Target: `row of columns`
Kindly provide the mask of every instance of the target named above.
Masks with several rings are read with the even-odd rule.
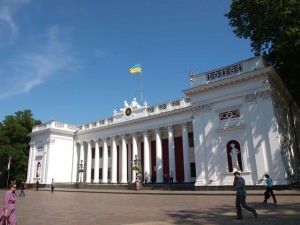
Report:
[[[156,159],[150,159],[150,148],[149,131],[143,131],[144,153],[144,163],[143,168],[145,174],[151,175],[151,170],[150,165],[151,160],[156,160],[156,183],[164,183],[163,159],[162,142],[161,132],[160,128],[155,129],[156,153]],[[91,183],[92,147],[92,141],[95,145],[94,179],[92,183],[99,183],[99,145],[98,140],[93,140],[87,141],[86,168],[86,178],[85,182]],[[191,182],[189,148],[188,137],[188,133],[186,124],[182,124],[183,159],[184,169],[184,182]],[[126,135],[121,135],[120,156],[120,176],[119,183],[128,183],[128,173],[127,168],[128,162],[127,155],[127,142]],[[168,128],[168,137],[169,171],[173,173],[174,182],[176,182],[175,146],[174,145],[174,128],[170,125]],[[110,183],[118,183],[117,178],[117,148],[116,135],[111,138],[111,178]],[[108,183],[108,138],[101,138],[103,145],[102,183]],[[138,136],[136,132],[128,135],[130,135],[132,139],[132,150],[131,161],[135,161],[135,156],[139,156],[138,143]],[[79,160],[74,156],[74,166],[79,162],[85,163],[84,156],[84,144],[82,141],[80,144]],[[81,175],[77,169],[77,174],[73,173],[73,177],[78,174],[79,181],[83,181],[83,171]],[[136,176],[135,171],[132,171],[131,182],[135,182]]]

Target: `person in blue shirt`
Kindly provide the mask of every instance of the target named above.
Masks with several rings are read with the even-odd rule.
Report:
[[[267,199],[271,198],[269,197],[272,196],[274,203],[275,204],[277,204],[277,201],[275,196],[273,192],[273,182],[271,178],[268,174],[265,174],[266,182],[266,190],[264,194],[264,203],[267,203]]]
[[[246,201],[246,197],[245,182],[244,178],[240,176],[240,172],[236,171],[234,173],[234,180],[233,184],[234,188],[236,191],[236,201],[237,219],[243,219],[241,206],[252,213],[253,214],[256,219],[257,217],[257,213],[255,209],[247,205]]]

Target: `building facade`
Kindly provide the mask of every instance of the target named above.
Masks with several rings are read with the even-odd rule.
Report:
[[[225,186],[232,185],[232,171],[240,170],[248,185],[263,185],[260,180],[265,173],[269,173],[276,185],[288,185],[291,181],[291,177],[298,177],[299,159],[297,140],[293,120],[288,112],[289,108],[279,107],[290,102],[290,97],[273,68],[266,65],[262,57],[256,57],[205,73],[197,74],[190,72],[191,87],[183,92],[185,96],[180,99],[152,106],[148,106],[146,102],[141,106],[134,98],[130,103],[124,100],[124,105],[121,109],[113,111],[112,117],[77,126],[53,121],[34,127],[30,135],[31,139],[27,178],[27,183],[35,183],[38,179],[39,183],[50,184],[53,177],[57,183],[125,184],[135,182],[137,171],[150,182],[157,183],[168,182],[171,176],[174,183],[188,183],[192,182],[197,186]]]

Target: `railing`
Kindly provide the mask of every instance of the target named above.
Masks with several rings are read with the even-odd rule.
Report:
[[[114,115],[113,117],[111,117],[100,120],[95,121],[77,126],[67,124],[59,122],[53,121],[51,121],[47,123],[33,127],[32,132],[34,132],[50,128],[54,128],[58,129],[71,131],[82,130],[87,130],[105,126],[116,123],[125,122],[123,121],[121,116],[121,120],[119,119],[114,119]],[[141,116],[137,116],[137,118],[141,118],[141,117],[150,115],[157,114],[174,110],[190,106],[191,104],[191,99],[187,98],[183,98],[173,101],[159,104],[152,106],[142,108],[134,110],[132,111],[135,112],[135,110],[137,114],[141,113]],[[122,112],[117,113],[122,115]]]
[[[249,59],[217,69],[208,72],[197,74],[190,72],[190,79],[192,87],[204,85],[215,81],[227,78],[232,76],[236,76],[242,74],[266,67],[266,64],[263,58],[264,57],[254,57]]]
[[[50,128],[60,129],[61,130],[76,131],[77,127],[73,125],[68,124],[54,121],[51,121],[46,123],[33,127],[32,132],[34,132]]]

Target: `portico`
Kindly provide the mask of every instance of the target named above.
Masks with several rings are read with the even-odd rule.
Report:
[[[113,136],[97,137],[88,140],[76,141],[75,157],[73,159],[73,165],[79,165],[82,161],[84,164],[84,171],[83,182],[96,184],[99,183],[105,184],[112,183],[118,183],[125,184],[135,182],[136,176],[136,172],[132,170],[132,163],[137,157],[143,176],[145,173],[151,178],[149,182],[163,183],[168,181],[168,177],[171,170],[174,175],[174,182],[177,182],[177,176],[181,182],[190,182],[194,179],[191,176],[190,158],[190,154],[193,154],[193,149],[189,147],[188,138],[188,129],[192,130],[192,123],[188,122],[182,124],[174,125],[130,133],[125,133]],[[174,133],[179,136],[175,138],[182,140],[176,143],[176,148],[177,152],[175,152]],[[77,170],[74,175],[79,174],[80,167],[76,166]],[[181,168],[178,168],[179,174],[176,171],[176,164]],[[151,157],[152,155],[156,157],[152,161]],[[80,177],[75,177],[77,183]],[[185,159],[182,162],[182,157]]]

